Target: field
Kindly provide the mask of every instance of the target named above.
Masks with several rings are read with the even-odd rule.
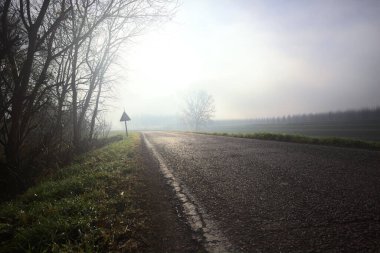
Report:
[[[380,122],[362,122],[330,123],[332,122],[310,123],[274,124],[240,124],[237,122],[222,122],[213,124],[206,128],[206,132],[222,132],[238,134],[245,133],[245,134],[258,133],[273,133],[292,134],[315,137],[336,137],[347,138],[370,141],[380,141]]]
[[[274,133],[251,133],[247,134],[239,133],[232,133],[212,132],[214,133],[206,132],[199,132],[202,134],[207,134],[221,136],[227,136],[232,137],[253,139],[266,140],[270,140],[284,142],[288,142],[319,145],[341,147],[356,148],[372,150],[380,150],[380,142],[374,141],[368,141],[356,139],[349,138],[333,137],[313,137],[309,136],[292,134]]]

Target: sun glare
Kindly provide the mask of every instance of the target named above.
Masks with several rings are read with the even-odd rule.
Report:
[[[129,79],[131,84],[133,84],[133,89],[147,96],[152,97],[164,96],[187,88],[199,76],[200,68],[200,61],[190,45],[185,42],[173,32],[159,33],[148,34],[149,39],[145,39],[141,44],[136,45],[130,55],[130,61],[134,63],[129,72]]]

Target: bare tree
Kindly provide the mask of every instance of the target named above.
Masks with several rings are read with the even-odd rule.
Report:
[[[46,83],[49,73],[49,65],[56,56],[54,48],[54,42],[55,34],[61,23],[66,17],[69,10],[64,3],[60,4],[51,4],[49,0],[40,1],[39,3],[32,3],[29,1],[19,1],[18,5],[13,1],[6,0],[1,7],[1,12],[2,62],[4,68],[8,68],[10,73],[3,81],[9,86],[8,93],[4,97],[6,101],[6,108],[2,109],[4,118],[6,118],[2,126],[4,130],[2,137],[2,143],[5,148],[5,152],[8,163],[17,166],[20,152],[20,148],[27,135],[34,127],[31,123],[32,116],[47,102],[46,93],[51,87]],[[47,20],[50,4],[59,15],[55,15],[53,19]]]
[[[29,170],[29,160],[40,160],[41,156],[65,149],[71,152],[81,146],[82,142],[87,142],[93,140],[97,122],[101,123],[96,115],[104,109],[99,107],[104,105],[104,94],[109,90],[107,76],[107,72],[115,59],[119,48],[129,38],[138,33],[153,21],[169,15],[171,0],[42,0],[38,1],[24,0],[0,0],[0,144],[2,145],[0,157],[5,166],[0,165],[0,178],[7,178],[11,174],[26,178],[24,172]]]
[[[209,123],[214,116],[215,110],[215,106],[213,97],[209,94],[204,91],[194,91],[188,95],[185,99],[185,106],[182,111],[184,123],[192,129],[192,130],[199,131],[201,127],[203,127]]]

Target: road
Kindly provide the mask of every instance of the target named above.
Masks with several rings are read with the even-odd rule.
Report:
[[[186,133],[156,132],[144,132],[145,138],[149,141],[173,175],[205,210],[209,216],[232,245],[231,250],[243,252],[371,252],[380,252],[380,152],[354,149],[279,142]]]

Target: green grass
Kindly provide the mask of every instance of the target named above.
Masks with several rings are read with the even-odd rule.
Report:
[[[119,135],[124,136],[126,135],[125,130],[112,130],[111,132],[110,130],[109,137],[110,137]],[[132,134],[136,132],[134,131],[133,131],[129,130],[128,133],[128,134]]]
[[[134,203],[133,198],[134,171],[139,167],[139,157],[136,149],[140,142],[138,133],[131,135],[128,139],[111,144],[105,147],[80,156],[72,165],[61,169],[52,176],[15,199],[0,206],[0,252],[88,252],[131,251],[140,249],[144,244],[144,240],[141,236],[145,228],[144,217]]]
[[[218,132],[210,133],[203,132],[200,134],[207,134],[233,137],[266,140],[272,140],[286,142],[302,143],[311,144],[332,146],[341,147],[357,148],[373,150],[380,150],[380,142],[374,142],[358,140],[346,138],[330,137],[312,137],[300,135],[287,134],[273,133],[251,133],[245,134],[237,133],[239,134],[229,133],[222,133]]]

